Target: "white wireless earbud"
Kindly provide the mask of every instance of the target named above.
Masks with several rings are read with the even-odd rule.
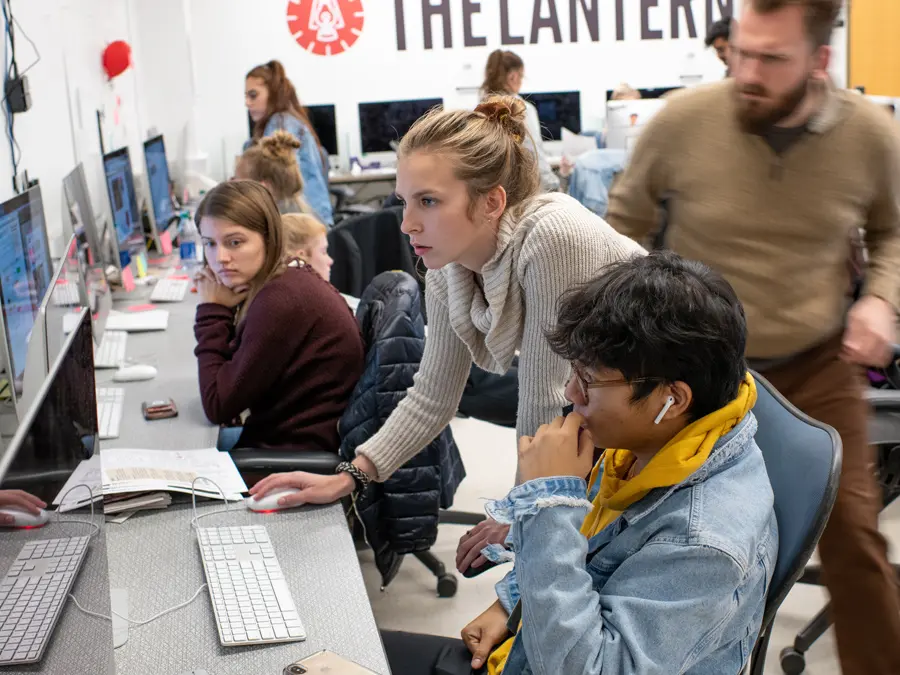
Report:
[[[654,424],[659,425],[665,415],[674,404],[676,402],[672,396],[668,396],[665,403],[660,412],[654,421]]]

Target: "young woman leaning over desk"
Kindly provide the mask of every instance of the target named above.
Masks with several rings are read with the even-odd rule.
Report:
[[[241,180],[222,183],[207,194],[195,216],[209,265],[198,274],[197,282],[201,300],[195,322],[200,391],[205,414],[213,423],[228,423],[249,410],[238,445],[245,447],[288,448],[336,452],[339,444],[337,424],[364,367],[364,347],[356,320],[339,293],[304,261],[286,256],[282,220],[270,191],[259,183]]]

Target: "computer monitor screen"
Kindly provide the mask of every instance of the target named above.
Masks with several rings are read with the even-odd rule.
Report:
[[[61,352],[51,367],[51,371],[0,460],[0,489],[22,489],[36,495],[49,504],[81,460],[90,458],[97,446],[98,425],[93,360],[93,343],[89,316],[86,310],[82,310],[76,329],[68,337]]]
[[[43,269],[38,269],[38,275],[33,274],[35,261],[42,256],[40,236],[36,236],[31,218],[31,193],[24,193],[0,205],[0,291],[8,366],[14,384],[20,386],[24,372],[29,341],[37,312],[50,281],[48,276],[44,284]],[[38,268],[50,266],[45,263],[39,263]]]
[[[625,150],[635,142],[639,132],[656,113],[666,105],[666,99],[650,99],[646,100],[610,101],[607,105],[607,147],[611,149],[618,149]]]
[[[360,103],[358,107],[359,111],[362,152],[367,153],[392,151],[391,142],[400,140],[417,120],[432,109],[443,105],[443,99],[422,99],[418,100]]]
[[[138,209],[131,163],[128,147],[124,147],[104,156],[104,167],[107,186],[117,241],[120,250],[143,244],[143,227]]]
[[[27,267],[30,275],[34,279],[38,302],[46,295],[53,272],[52,260],[50,255],[48,235],[39,185],[26,191],[27,203],[18,208]]]
[[[566,128],[575,133],[582,133],[580,92],[575,91],[571,92],[557,92],[526,94],[521,95],[525,100],[530,102],[536,107],[544,139],[558,141],[562,139],[562,128]]]
[[[154,217],[158,228],[162,230],[166,228],[175,215],[170,192],[170,180],[164,140],[161,135],[144,142],[144,150],[150,194],[153,206]]]
[[[338,155],[338,139],[336,121],[336,113],[334,105],[314,105],[307,107],[307,111],[311,124],[317,135],[323,148],[332,156]]]

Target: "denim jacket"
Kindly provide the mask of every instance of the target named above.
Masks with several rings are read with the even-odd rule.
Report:
[[[504,675],[556,675],[574,673],[590,675],[718,675],[739,673],[747,662],[760,628],[766,596],[777,556],[778,539],[772,491],[761,452],[754,441],[756,418],[750,413],[718,443],[704,465],[681,485],[653,490],[589,541],[578,530],[591,505],[584,480],[564,477],[533,480],[514,488],[505,499],[487,504],[489,515],[512,526],[509,537],[514,553],[514,568],[497,586],[498,596],[508,612],[521,599],[522,624],[503,671]]]
[[[302,178],[304,183],[303,196],[322,223],[330,227],[333,223],[333,212],[323,158],[310,130],[302,121],[290,114],[280,113],[271,117],[264,130],[264,136],[269,136],[278,130],[284,130],[295,136],[302,145],[296,152]]]
[[[614,177],[625,169],[626,154],[625,150],[609,149],[601,149],[587,152],[576,158],[572,175],[570,176],[568,190],[569,194],[587,208],[600,217],[605,217],[609,200],[609,193]]]

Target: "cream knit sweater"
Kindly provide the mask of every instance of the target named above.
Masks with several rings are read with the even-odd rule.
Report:
[[[551,351],[544,333],[555,324],[559,297],[568,289],[593,279],[607,264],[643,253],[642,248],[565,194],[537,196],[519,210],[517,222],[508,212],[500,221],[496,253],[481,270],[482,292],[474,273],[455,262],[426,275],[426,301],[429,329],[422,361],[413,386],[377,434],[357,450],[376,465],[379,480],[384,480],[433,440],[454,417],[473,362],[487,371],[502,374],[508,370],[516,351],[520,350],[517,436],[533,435],[540,425],[552,421],[565,405],[564,390],[570,371],[569,365]]]

